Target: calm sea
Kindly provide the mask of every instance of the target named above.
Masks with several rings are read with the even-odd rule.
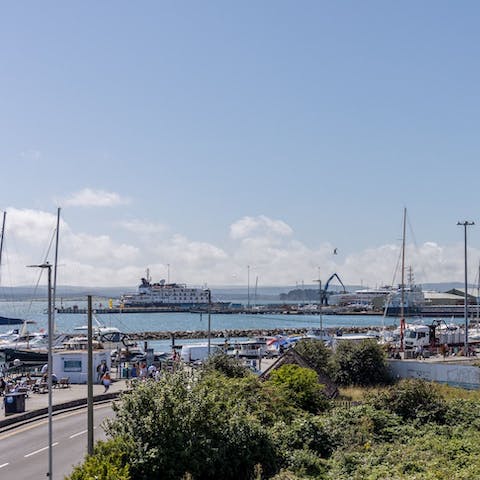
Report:
[[[105,314],[96,316],[97,320],[106,326],[114,326],[125,332],[166,331],[192,331],[207,330],[207,315],[195,313],[150,313],[146,314]],[[254,329],[280,329],[308,327],[318,327],[320,323],[319,315],[270,315],[256,314],[252,315],[242,314],[211,314],[211,330]],[[0,315],[31,320],[37,322],[30,328],[34,330],[46,329],[48,320],[46,312],[47,302],[33,301],[35,302],[0,302]],[[398,319],[372,315],[322,315],[323,326],[327,328],[352,327],[372,327],[398,325]],[[87,321],[86,315],[78,314],[57,314],[55,318],[58,331],[71,332],[77,327],[86,325]],[[63,302],[64,307],[75,304],[81,307],[85,307],[87,303],[77,302]],[[10,330],[12,326],[0,326],[0,333]]]

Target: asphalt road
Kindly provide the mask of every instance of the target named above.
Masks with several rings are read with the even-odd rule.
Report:
[[[48,468],[48,419],[43,419],[38,421],[21,426],[0,435],[0,479],[27,480],[45,479]],[[70,474],[74,466],[82,461],[87,451],[87,408],[53,416],[53,475],[49,479],[60,480]],[[94,406],[94,441],[105,439],[105,435],[100,425],[103,420],[114,415],[110,403]]]

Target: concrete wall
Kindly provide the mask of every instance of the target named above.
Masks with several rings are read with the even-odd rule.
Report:
[[[442,362],[435,363],[418,361],[389,360],[389,366],[394,377],[403,378],[420,378],[429,381],[433,381],[467,389],[480,389],[480,368],[472,366],[453,364],[449,362],[442,363]]]

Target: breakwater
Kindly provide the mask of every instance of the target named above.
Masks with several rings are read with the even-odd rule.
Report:
[[[228,339],[233,338],[269,336],[284,335],[293,336],[297,335],[302,336],[308,332],[309,328],[273,328],[271,329],[240,329],[218,330],[212,330],[210,333],[211,338]],[[186,331],[151,331],[130,333],[129,336],[132,340],[149,340],[204,339],[208,337],[208,330]],[[380,331],[378,327],[345,327],[340,330],[346,334],[365,333],[373,330]],[[329,334],[333,335],[340,329],[330,328],[324,328]]]

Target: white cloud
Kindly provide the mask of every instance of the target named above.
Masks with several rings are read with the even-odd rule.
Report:
[[[240,239],[252,236],[287,236],[292,235],[293,231],[290,226],[281,220],[274,220],[262,215],[255,217],[246,216],[230,225],[230,236],[234,239]]]
[[[130,199],[121,197],[118,193],[101,190],[95,190],[88,188],[84,188],[84,189],[73,194],[62,203],[66,206],[95,207],[112,207],[130,203]]]
[[[247,285],[247,265],[250,265],[250,280],[252,284],[258,276],[260,286],[273,285],[293,285],[297,282],[312,285],[320,267],[323,282],[335,271],[346,285],[360,284],[372,286],[400,281],[399,265],[400,245],[382,245],[355,252],[333,255],[332,244],[326,241],[313,247],[307,246],[294,236],[292,229],[282,221],[261,217],[243,217],[229,229],[235,239],[228,247],[192,239],[178,233],[171,233],[163,224],[137,220],[122,223],[126,237],[120,241],[107,232],[96,234],[76,231],[63,220],[60,229],[59,269],[58,282],[63,285],[102,286],[131,286],[132,291],[148,266],[155,281],[166,277],[170,271],[170,281],[194,285]],[[56,215],[40,210],[10,208],[7,217],[5,252],[1,273],[2,285],[34,284],[40,272],[25,266],[42,262],[53,235],[56,223]],[[463,281],[463,244],[441,245],[429,240],[416,248],[409,244],[406,251],[407,265],[411,265],[418,283]],[[472,261],[471,271],[480,254],[479,249],[469,248],[469,257]],[[47,260],[53,260],[53,247]],[[138,234],[140,230],[146,235],[141,238]]]

